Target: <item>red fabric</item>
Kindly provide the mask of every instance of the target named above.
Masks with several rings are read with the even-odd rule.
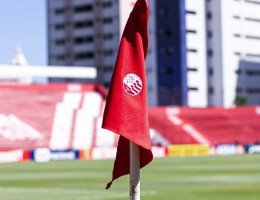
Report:
[[[146,83],[145,59],[147,52],[148,42],[147,27],[149,11],[147,0],[138,0],[135,5],[126,24],[122,37],[112,79],[105,110],[102,127],[120,135],[112,178],[112,181],[107,185],[107,189],[109,188],[114,180],[124,175],[129,174],[129,142],[131,141],[140,146],[140,169],[152,161],[153,157],[151,150],[151,144],[149,132]],[[132,85],[125,84],[124,79],[128,74],[135,74],[142,80],[136,79]],[[134,76],[130,75],[130,79]]]

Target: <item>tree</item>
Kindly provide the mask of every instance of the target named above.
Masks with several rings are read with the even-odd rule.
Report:
[[[244,105],[248,105],[248,98],[245,96],[236,96],[235,101],[235,105],[240,106]]]

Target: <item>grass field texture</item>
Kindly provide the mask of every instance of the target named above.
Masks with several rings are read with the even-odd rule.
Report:
[[[205,157],[192,157],[155,159],[152,163],[143,169],[141,175],[141,199],[144,200],[260,200],[260,155],[243,155],[245,156]],[[64,161],[62,162],[38,163],[30,162],[24,163],[0,164],[0,200],[122,200],[129,199],[128,185],[129,178],[126,176],[114,182],[110,190],[104,190],[106,183],[110,180],[113,161]]]

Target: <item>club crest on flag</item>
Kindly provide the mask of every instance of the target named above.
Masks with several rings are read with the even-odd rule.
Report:
[[[128,95],[135,96],[137,95],[141,92],[142,88],[142,81],[139,76],[133,73],[129,73],[131,74],[127,74],[124,78],[123,81],[123,86],[125,91]]]

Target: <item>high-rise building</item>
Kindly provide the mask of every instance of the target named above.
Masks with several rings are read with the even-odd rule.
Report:
[[[48,51],[49,65],[88,66],[95,66],[98,71],[98,76],[97,81],[107,87],[109,86],[117,54],[118,47],[123,29],[130,12],[136,0],[52,0],[48,0]],[[149,39],[150,37],[149,50],[147,60],[147,70],[149,102],[150,105],[156,105],[157,103],[155,72],[155,48],[154,31],[154,26],[149,25]],[[151,15],[149,23],[154,23],[153,16],[153,3],[151,3]],[[68,80],[59,80],[62,81],[76,81],[70,79]],[[53,79],[50,81],[58,81]]]
[[[204,14],[205,14],[205,0],[186,0],[164,1],[160,1],[156,1],[157,23],[156,27],[158,35],[157,40],[157,71],[159,98],[159,104],[164,105],[184,105],[200,107],[207,106],[207,71],[206,48],[206,37],[205,39],[206,26]]]
[[[198,42],[199,41],[204,41],[205,28],[205,24],[203,16],[204,0],[199,0],[194,3],[190,0],[185,5],[185,1],[179,0],[172,2],[150,0],[149,34],[149,48],[146,63],[147,68],[148,90],[149,105],[177,105],[206,106],[206,79],[205,42]],[[54,1],[48,0],[48,27],[49,49],[49,65],[60,65],[95,66],[98,70],[98,81],[107,87],[110,82],[119,42],[125,23],[132,8],[136,0],[58,0]],[[186,50],[188,50],[188,59],[186,59]]]
[[[220,106],[229,107],[234,105],[240,97],[246,98],[249,104],[260,104],[260,11],[260,0],[207,0],[206,14],[207,24],[207,43],[208,73],[209,90],[208,99],[209,106]]]
[[[146,62],[147,70],[149,105],[180,105],[197,107],[214,106],[222,106],[229,107],[235,105],[237,99],[244,98],[251,104],[260,103],[260,73],[259,69],[260,51],[260,0],[176,0],[172,1],[154,0],[149,0],[150,7],[149,30],[149,48]],[[108,88],[116,58],[120,37],[129,14],[136,0],[48,0],[48,7],[49,65],[94,66],[98,69],[98,81]]]
[[[105,85],[109,85],[110,78],[116,56],[117,47],[118,47],[120,31],[118,13],[119,6],[118,1],[110,0],[111,1],[95,0],[48,0],[48,36],[49,42],[48,51],[49,65],[66,65],[75,66],[73,65],[82,66],[93,66],[97,67],[99,74],[98,79],[102,79],[102,83]]]
[[[205,107],[206,106],[218,106],[231,107],[237,104],[243,103],[254,104],[260,104],[260,6],[260,0],[190,0],[162,1],[156,0],[157,24],[157,60],[159,104],[172,104]],[[238,102],[242,100],[245,102]]]

